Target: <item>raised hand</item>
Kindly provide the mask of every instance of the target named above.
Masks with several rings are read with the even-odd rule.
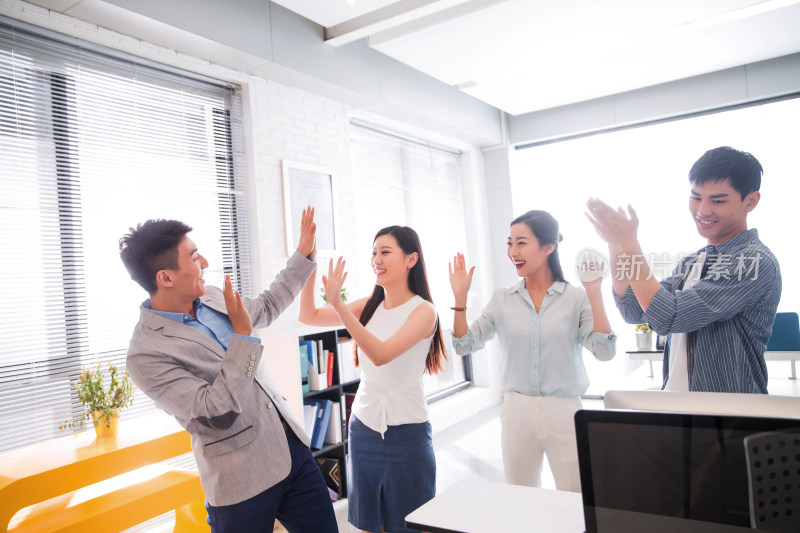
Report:
[[[464,254],[458,253],[454,257],[453,263],[448,263],[449,271],[449,277],[452,290],[456,300],[456,304],[460,306],[465,306],[475,267],[474,265],[467,271]]]
[[[314,260],[316,253],[316,241],[315,237],[316,231],[316,225],[314,222],[314,208],[309,206],[303,210],[301,221],[300,236],[297,249],[301,254],[308,257],[313,253],[312,261]]]
[[[626,251],[639,246],[637,236],[639,221],[634,209],[629,205],[627,214],[620,206],[616,211],[602,200],[590,198],[587,202],[587,217],[595,228],[598,234],[610,247],[620,250]]]
[[[252,324],[250,316],[244,306],[239,292],[233,290],[230,276],[226,275],[223,290],[223,294],[229,319],[230,319],[234,333],[247,336],[251,335],[252,331]]]
[[[341,289],[348,274],[344,269],[346,262],[341,255],[337,261],[336,267],[334,268],[332,258],[329,262],[328,276],[323,275],[322,280],[325,291],[326,299],[329,305],[335,309],[342,305],[341,294]]]

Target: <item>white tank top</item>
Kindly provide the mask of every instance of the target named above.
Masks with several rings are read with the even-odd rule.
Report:
[[[380,366],[375,366],[359,347],[358,352],[360,366],[362,370],[361,381],[352,408],[352,413],[369,428],[383,435],[388,427],[403,424],[427,422],[428,414],[422,379],[433,335],[420,341],[405,352],[387,364]],[[387,310],[382,302],[366,325],[366,329],[383,342],[395,334],[406,322],[410,314],[420,305],[427,301],[420,296],[416,295],[407,302],[397,307]]]

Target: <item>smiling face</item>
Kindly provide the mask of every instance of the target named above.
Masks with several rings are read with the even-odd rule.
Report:
[[[714,181],[708,181],[700,185],[693,182],[689,202],[689,208],[700,235],[707,239],[709,245],[717,245],[746,230],[747,230],[747,214],[755,208],[760,199],[760,193],[756,191],[750,193],[742,199],[741,195],[733,188],[728,179]]]
[[[178,246],[178,258],[177,262],[178,266],[177,270],[169,269],[165,270],[172,282],[172,286],[177,296],[184,301],[193,301],[206,293],[205,282],[203,278],[203,270],[208,267],[208,262],[202,255],[198,253],[197,247],[193,241],[186,235]]]
[[[548,262],[548,257],[555,248],[554,244],[540,245],[539,241],[529,226],[524,221],[511,226],[508,241],[508,256],[516,268],[518,276],[525,277],[533,275],[539,272],[543,268],[550,270]]]
[[[376,283],[383,286],[399,282],[407,283],[409,270],[416,264],[417,258],[416,253],[406,255],[393,235],[389,234],[378,236],[373,245],[372,262],[373,269],[377,276]]]

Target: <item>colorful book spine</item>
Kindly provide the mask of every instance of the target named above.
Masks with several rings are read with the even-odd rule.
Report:
[[[330,387],[333,385],[334,355],[334,352],[326,351],[327,357],[327,386]]]

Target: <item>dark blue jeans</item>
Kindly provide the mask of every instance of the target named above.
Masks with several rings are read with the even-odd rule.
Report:
[[[291,469],[289,475],[275,486],[247,500],[232,505],[215,507],[206,503],[208,515],[207,520],[213,533],[272,533],[276,517],[290,533],[338,533],[338,528],[327,486],[309,448],[299,441],[291,430],[286,430],[291,457]]]

